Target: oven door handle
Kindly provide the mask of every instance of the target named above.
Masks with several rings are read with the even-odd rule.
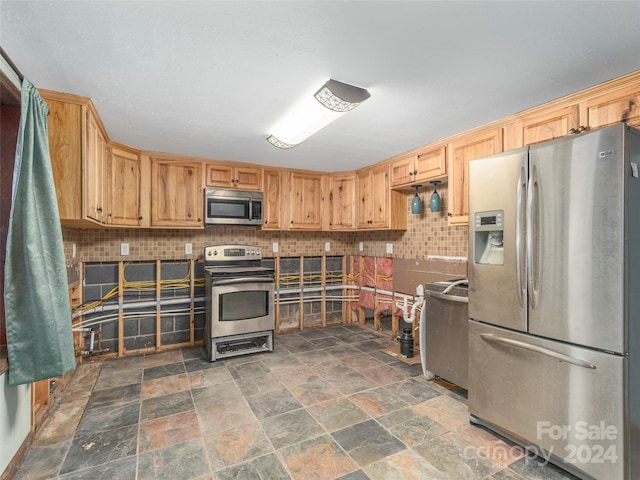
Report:
[[[218,286],[235,284],[248,283],[274,283],[274,279],[271,277],[252,276],[254,277],[239,277],[219,279],[214,279],[212,282],[212,286]]]

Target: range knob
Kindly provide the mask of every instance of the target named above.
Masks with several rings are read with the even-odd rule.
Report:
[[[212,252],[211,250],[207,250],[207,256],[210,256],[208,257],[212,256]]]

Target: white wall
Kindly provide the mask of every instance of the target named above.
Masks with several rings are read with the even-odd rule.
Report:
[[[4,471],[30,432],[31,416],[31,384],[23,385],[11,388],[8,384],[8,376],[6,372],[0,375],[0,474]]]

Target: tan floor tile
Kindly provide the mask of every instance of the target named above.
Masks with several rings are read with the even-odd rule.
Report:
[[[507,466],[525,456],[524,449],[482,428],[468,424],[460,427],[455,431],[458,435],[471,444],[477,447],[476,454],[480,456],[487,457],[502,466]]]
[[[183,361],[181,350],[172,350],[166,352],[149,354],[144,356],[144,368],[174,363]]]
[[[147,380],[142,383],[142,399],[150,398],[178,392],[190,389],[189,380],[187,374],[174,375],[151,380]]]
[[[36,448],[61,442],[67,441],[72,439],[74,435],[87,404],[87,397],[74,402],[63,403],[53,410],[51,415],[37,434],[32,445]]]
[[[416,453],[411,450],[405,450],[374,463],[366,467],[365,471],[371,480],[388,480],[392,479],[413,480],[450,480],[450,477],[441,472],[426,460]]]
[[[204,435],[209,435],[243,425],[256,422],[257,418],[245,399],[237,399],[224,403],[218,404],[203,408],[197,410],[199,420]]]
[[[140,427],[138,449],[138,453],[145,452],[173,445],[202,436],[197,416],[194,410],[176,415],[168,416],[142,423]]]
[[[438,397],[430,399],[415,406],[415,409],[427,415],[453,432],[459,427],[469,424],[469,415],[467,406],[450,396],[446,395],[442,395]]]
[[[216,470],[238,463],[244,462],[256,457],[261,456],[273,451],[273,447],[266,436],[259,422],[253,422],[248,424],[239,426],[231,429],[222,431],[206,437],[204,440],[209,456],[212,468]]]
[[[309,440],[281,449],[280,451],[286,466],[294,480],[333,480],[347,473],[357,470],[358,467],[354,461],[346,455],[335,441],[328,434],[317,438]]]

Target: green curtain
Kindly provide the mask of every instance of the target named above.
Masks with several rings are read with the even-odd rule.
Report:
[[[8,359],[9,363],[8,384],[13,386],[62,375],[74,369],[75,363],[70,305],[62,235],[50,158],[47,128],[48,107],[35,87],[25,78],[22,84],[20,125],[17,144],[13,181],[12,202],[7,239],[5,267],[5,303]]]

